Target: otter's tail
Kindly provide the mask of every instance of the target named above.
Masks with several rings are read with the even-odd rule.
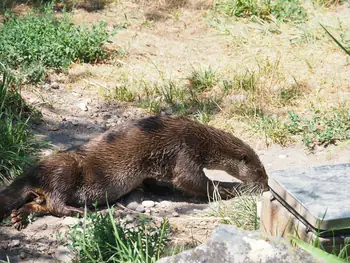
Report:
[[[14,180],[11,184],[0,192],[0,222],[11,213],[12,210],[20,207],[27,203],[31,195],[31,191],[34,191],[34,187],[31,186],[29,179],[27,175],[21,175]]]

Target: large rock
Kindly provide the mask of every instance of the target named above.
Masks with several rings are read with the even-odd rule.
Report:
[[[301,249],[292,247],[288,242],[280,238],[272,237],[257,231],[245,231],[231,225],[219,225],[214,231],[210,239],[205,243],[191,250],[185,251],[177,255],[160,259],[157,263],[229,263],[253,263],[257,262],[262,263],[269,262],[284,263],[299,262],[305,263],[324,262],[326,261],[320,261]]]

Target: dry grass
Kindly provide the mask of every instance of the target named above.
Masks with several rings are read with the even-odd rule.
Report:
[[[187,8],[185,1],[138,1],[134,2],[120,1],[111,4],[98,13],[89,13],[82,10],[76,10],[73,19],[75,23],[82,25],[104,21],[111,27],[123,29],[106,46],[116,54],[108,63],[91,66],[78,64],[72,66],[69,73],[71,81],[66,87],[82,86],[99,91],[103,96],[156,112],[162,111],[190,115],[202,121],[235,133],[245,139],[251,136],[262,140],[267,144],[276,143],[287,145],[296,139],[284,125],[290,111],[301,114],[314,108],[329,109],[349,100],[350,91],[348,78],[350,74],[349,59],[320,26],[320,22],[336,37],[347,43],[350,30],[350,12],[348,7],[329,2],[319,5],[314,2],[301,2],[308,14],[308,20],[299,24],[263,20],[256,17],[238,18],[225,16],[211,9],[196,11]],[[89,73],[83,79],[75,77],[75,71],[82,70]],[[161,13],[161,19],[155,19],[152,15],[156,11]],[[168,5],[174,6],[176,10],[164,8]],[[331,10],[326,7],[332,5]]]

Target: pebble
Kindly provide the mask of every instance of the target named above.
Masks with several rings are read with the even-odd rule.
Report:
[[[173,212],[172,215],[174,217],[179,217],[180,216],[179,213],[175,212]]]
[[[70,250],[67,248],[63,246],[59,246],[56,250],[55,254],[55,258],[59,261],[62,262],[71,262],[72,258],[72,254]]]
[[[144,213],[145,211],[145,209],[143,205],[138,205],[135,210],[136,211],[140,213]]]
[[[126,205],[127,208],[132,210],[136,210],[139,205],[136,201],[133,201],[129,203]]]
[[[88,108],[86,103],[82,102],[80,103],[78,103],[77,106],[78,108],[84,111],[88,111]]]
[[[163,208],[168,207],[172,204],[171,203],[170,201],[163,200],[165,201],[161,201],[160,204],[160,206]]]
[[[26,258],[26,254],[22,251],[21,253],[20,251],[20,257],[21,259],[25,259]]]
[[[103,117],[103,120],[106,120],[111,119],[112,115],[110,114],[107,114],[103,115],[102,119]]]
[[[60,85],[56,82],[54,82],[49,86],[53,89],[59,89],[60,87]]]
[[[5,250],[8,248],[8,243],[7,242],[3,242],[2,244],[1,242],[1,248]]]
[[[151,210],[150,209],[146,209],[145,212],[146,213],[151,213]]]
[[[20,244],[20,240],[15,239],[14,241],[13,239],[9,245],[11,247],[18,247]]]
[[[154,207],[155,206],[155,202],[150,200],[145,200],[147,201],[143,201],[142,204],[144,207],[149,208]]]
[[[125,218],[125,221],[128,223],[130,223],[134,221],[134,217],[130,214],[127,214]]]
[[[288,157],[287,155],[280,155],[278,156],[280,159],[284,159]]]

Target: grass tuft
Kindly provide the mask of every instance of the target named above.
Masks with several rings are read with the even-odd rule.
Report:
[[[72,228],[69,234],[71,245],[76,255],[75,262],[133,262],[137,263],[154,262],[161,258],[164,252],[171,233],[169,222],[164,218],[158,226],[151,218],[140,217],[133,227],[121,222],[117,223],[113,216],[114,212],[114,208],[109,208],[107,213],[104,216],[102,213],[94,212],[90,214],[85,213],[84,218],[83,225],[78,224]]]
[[[257,203],[261,195],[261,192],[259,188],[252,186],[248,186],[237,189],[233,189],[233,194],[235,198],[227,201],[222,200],[218,188],[214,183],[214,190],[213,197],[209,199],[211,211],[210,212],[210,216],[213,216],[221,218],[221,223],[226,224],[232,224],[238,227],[248,230],[258,230],[260,226],[259,224],[260,220],[258,214],[258,208]]]
[[[218,82],[218,79],[216,75],[216,71],[214,71],[210,66],[206,69],[201,68],[198,70],[193,68],[192,73],[188,78],[187,78],[190,84],[191,88],[196,90],[197,91],[204,91],[204,90],[213,88]]]
[[[307,13],[301,4],[300,0],[278,0],[274,1],[264,0],[229,0],[227,1],[219,1],[216,6],[216,10],[229,16],[244,17],[258,17],[265,20],[271,20],[274,18],[281,22],[297,22],[295,23],[305,22],[307,18]]]
[[[25,82],[36,83],[43,79],[48,68],[60,70],[67,68],[73,61],[92,62],[103,59],[107,57],[107,53],[102,44],[108,39],[110,35],[107,31],[105,22],[94,25],[92,29],[85,28],[73,25],[70,14],[63,12],[63,18],[56,18],[51,3],[44,8],[43,14],[36,10],[32,11],[22,17],[6,12],[3,24],[0,28],[0,60],[8,67],[19,72]]]
[[[329,110],[314,110],[309,117],[305,116],[303,117],[293,112],[289,112],[289,121],[287,124],[290,133],[297,135],[302,135],[303,141],[306,146],[311,150],[318,146],[322,145],[327,146],[331,144],[335,144],[340,141],[350,140],[350,112],[349,108],[345,107],[341,107],[335,108],[335,107]]]
[[[36,143],[28,125],[29,122],[32,117],[37,117],[31,108],[26,105],[19,92],[18,86],[15,84],[15,80],[4,66],[0,63],[0,72],[2,72],[2,77],[0,80],[0,156],[0,181],[1,181],[7,184],[20,173],[21,173],[24,166],[32,162],[31,156],[37,152],[37,143]]]

